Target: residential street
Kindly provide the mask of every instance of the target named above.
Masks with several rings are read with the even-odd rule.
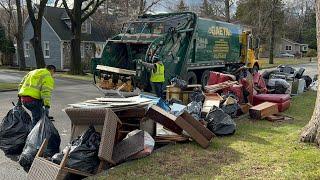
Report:
[[[63,79],[57,78],[55,82],[56,82],[55,89],[53,93],[52,106],[50,110],[50,114],[54,117],[55,121],[54,124],[58,130],[60,134],[62,142],[60,148],[63,149],[69,140],[70,132],[70,121],[67,116],[62,110],[67,106],[67,104],[73,103],[102,96],[102,95],[90,82],[75,80],[67,79]],[[15,180],[26,179],[26,173],[20,165],[16,162],[5,156],[1,150],[0,153],[0,179]],[[17,91],[12,91],[10,92],[0,92],[0,118],[1,120],[12,107],[11,102],[16,102],[17,96]],[[11,71],[0,70],[0,82],[19,82],[23,76],[23,73],[19,73]],[[317,63],[309,63],[311,64],[298,65],[292,66],[298,69],[298,68],[302,67],[306,68],[305,74],[310,76],[312,78],[317,72]]]

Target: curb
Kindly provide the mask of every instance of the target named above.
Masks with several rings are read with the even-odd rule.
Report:
[[[19,89],[3,89],[5,90],[0,90],[0,92],[6,92],[17,91]]]

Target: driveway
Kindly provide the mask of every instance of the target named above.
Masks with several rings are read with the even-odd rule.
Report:
[[[53,93],[52,104],[50,111],[50,115],[52,115],[55,120],[54,125],[58,130],[60,134],[61,138],[61,144],[60,148],[63,149],[67,144],[69,140],[70,136],[70,121],[67,116],[62,110],[62,109],[66,108],[68,104],[103,96],[102,95],[90,82],[76,80],[64,79],[56,79],[56,87]],[[15,180],[26,179],[26,173],[20,165],[16,162],[5,156],[1,150],[0,153],[0,179]],[[12,107],[11,102],[16,102],[17,96],[17,91],[11,92],[0,92],[0,118],[1,120]],[[19,82],[25,73],[0,70],[0,82]]]

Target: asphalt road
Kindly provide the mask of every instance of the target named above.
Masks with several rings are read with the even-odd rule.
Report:
[[[297,70],[299,70],[299,68],[305,68],[305,70],[304,75],[308,75],[309,76],[313,79],[314,76],[317,75],[317,63],[315,62],[311,63],[305,64],[296,65],[293,65],[291,66]],[[271,69],[265,69],[261,71],[269,70]],[[270,68],[273,69],[277,69],[275,68]]]
[[[52,107],[50,111],[50,115],[54,116],[55,121],[54,124],[58,130],[60,134],[62,142],[60,148],[63,149],[69,141],[70,133],[70,121],[67,116],[62,110],[69,104],[102,96],[95,87],[88,82],[76,80],[64,79],[56,79],[56,87],[53,93]],[[5,156],[1,150],[0,152],[0,179],[15,180],[26,179],[26,173],[16,161],[13,161],[17,158],[13,156],[13,160]],[[17,92],[14,91],[10,92],[0,92],[0,118],[1,120],[12,107],[11,102],[15,102],[17,98]],[[24,74],[19,72],[15,72],[3,70],[0,70],[0,82],[19,82]],[[296,65],[292,67],[299,69],[298,68],[302,67],[306,68],[305,74],[313,78],[314,75],[317,74],[317,63],[309,63],[311,64]]]
[[[61,110],[67,107],[67,104],[73,103],[97,97],[101,97],[101,95],[95,87],[89,82],[81,81],[77,80],[61,79],[55,79],[56,85],[53,93],[52,104],[52,108],[50,109],[50,113],[55,119],[54,125],[58,130],[60,134],[61,140],[61,144],[60,148],[63,149],[69,141],[70,135],[70,121],[67,116],[67,114]],[[26,179],[26,174],[18,163],[5,156],[1,150],[0,152],[0,179],[15,180]],[[11,92],[0,92],[0,118],[1,120],[12,107],[11,101],[16,102],[17,92],[13,91]],[[0,82],[19,82],[23,76],[23,73],[18,73],[10,71],[0,70]],[[16,159],[15,157],[12,159]]]

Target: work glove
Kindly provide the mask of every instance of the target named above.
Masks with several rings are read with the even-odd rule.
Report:
[[[45,106],[44,111],[44,112],[49,118],[49,111],[50,107],[49,106]]]

